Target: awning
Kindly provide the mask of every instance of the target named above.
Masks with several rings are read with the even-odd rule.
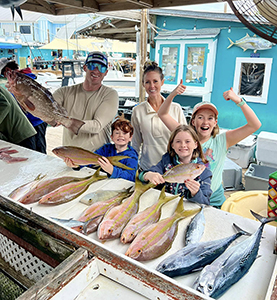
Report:
[[[22,48],[22,45],[20,44],[14,43],[10,43],[0,42],[0,49],[11,49]]]
[[[73,39],[65,40],[56,38],[51,42],[39,48],[41,49],[62,50],[74,50],[79,51],[81,50],[90,52],[91,51],[115,52],[130,53],[136,53],[136,43],[132,42],[123,42],[116,40],[108,40],[96,38],[86,39]]]

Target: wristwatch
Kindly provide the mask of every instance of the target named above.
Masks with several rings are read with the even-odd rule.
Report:
[[[240,107],[243,106],[246,102],[244,98],[242,96],[241,99],[242,101],[236,104],[239,108]]]

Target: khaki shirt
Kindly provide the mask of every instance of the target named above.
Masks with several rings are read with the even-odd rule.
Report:
[[[117,91],[109,87],[103,85],[96,91],[85,91],[83,88],[83,83],[75,85],[63,87],[54,92],[54,99],[66,109],[69,117],[72,117],[84,121],[85,123],[80,129],[77,136],[65,127],[63,130],[63,146],[76,146],[91,151],[95,151],[106,143],[110,141],[111,128],[111,124],[118,111],[118,96]]]

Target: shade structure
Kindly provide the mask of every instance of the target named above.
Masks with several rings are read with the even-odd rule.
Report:
[[[10,43],[0,42],[0,49],[11,49],[22,48],[22,45],[20,44],[14,43]]]
[[[132,42],[123,42],[116,40],[108,40],[96,38],[86,39],[70,39],[66,40],[55,38],[52,42],[40,47],[40,49],[63,50],[70,50],[81,51],[79,50],[88,51],[96,51],[111,52],[132,53],[136,53],[136,43]]]

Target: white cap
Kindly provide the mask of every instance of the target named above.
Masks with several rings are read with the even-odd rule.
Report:
[[[202,102],[201,102],[195,105],[193,109],[192,115],[194,115],[198,110],[203,109],[209,109],[213,111],[217,118],[218,114],[218,111],[215,105],[209,102],[205,101],[204,101]]]

